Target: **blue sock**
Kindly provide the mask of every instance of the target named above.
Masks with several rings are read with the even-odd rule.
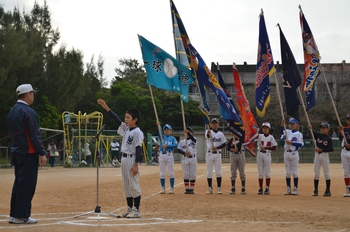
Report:
[[[297,189],[298,187],[298,177],[294,178],[294,185]]]
[[[170,178],[170,187],[173,188],[174,188],[174,178]]]
[[[162,179],[161,177],[160,182],[162,187],[165,188],[165,179]]]
[[[291,186],[290,182],[291,184],[291,178],[286,178],[286,182],[288,188],[289,187]]]

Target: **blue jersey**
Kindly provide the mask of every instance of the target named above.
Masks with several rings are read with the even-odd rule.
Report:
[[[163,135],[164,144],[168,145],[167,146],[166,151],[171,152],[176,148],[177,148],[178,145],[176,140],[174,136],[168,135],[170,136],[163,134],[162,137]],[[163,142],[160,137],[160,151],[164,152],[163,151],[163,149],[162,144]]]

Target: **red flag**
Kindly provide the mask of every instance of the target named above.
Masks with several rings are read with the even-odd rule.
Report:
[[[236,97],[238,105],[239,110],[241,114],[241,118],[243,123],[245,134],[244,147],[251,155],[255,157],[254,140],[258,138],[258,133],[257,129],[258,129],[257,123],[250,109],[250,107],[244,92],[240,77],[238,73],[238,71],[234,63],[233,68],[233,74],[235,86]]]

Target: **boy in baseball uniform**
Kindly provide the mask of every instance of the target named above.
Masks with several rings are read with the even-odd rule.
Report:
[[[158,157],[160,172],[161,194],[165,194],[165,184],[166,168],[168,168],[168,175],[170,179],[170,187],[169,194],[174,194],[174,186],[175,182],[174,175],[174,160],[173,151],[178,145],[176,140],[174,136],[171,136],[172,131],[172,127],[168,124],[166,124],[163,128],[163,136],[162,134],[163,142],[161,138],[160,139],[160,144],[159,157]],[[160,125],[159,121],[156,125]]]
[[[308,127],[312,132],[316,141],[315,153],[314,164],[314,191],[313,196],[318,196],[318,187],[320,175],[320,169],[322,166],[324,175],[326,182],[326,188],[325,193],[322,195],[326,197],[331,196],[330,187],[331,182],[330,178],[329,169],[329,156],[328,152],[332,152],[333,150],[333,145],[331,137],[328,134],[330,129],[330,125],[326,122],[322,122],[320,126],[321,133],[319,133],[312,129],[312,127],[310,124]]]
[[[191,127],[187,127],[184,131],[186,134],[186,138],[180,141],[177,148],[178,148],[179,153],[183,155],[181,162],[183,172],[183,176],[185,189],[185,194],[194,194],[194,189],[196,178],[197,164],[197,160],[196,156],[197,152],[197,140],[193,135],[193,130]]]
[[[262,130],[263,134],[259,134],[258,139],[258,151],[256,159],[257,159],[259,189],[257,193],[259,195],[269,195],[270,193],[269,186],[270,188],[270,177],[271,155],[271,151],[276,150],[277,144],[277,143],[275,139],[270,133],[271,128],[270,123],[266,122],[265,121],[262,125]],[[264,193],[263,190],[263,180],[265,176],[266,182],[266,187]]]
[[[213,167],[215,167],[215,170],[217,182],[217,193],[222,194],[221,186],[222,176],[221,168],[222,164],[221,150],[226,146],[226,138],[222,132],[218,131],[219,125],[219,121],[216,117],[211,120],[211,125],[212,129],[206,130],[205,135],[207,142],[206,165],[207,171],[207,175],[208,189],[207,194],[212,194],[213,191],[212,184]]]
[[[289,118],[289,125],[290,129],[284,130],[285,121],[283,119],[281,122],[281,139],[285,140],[284,151],[284,155],[285,173],[287,189],[284,195],[298,195],[298,171],[299,155],[298,150],[304,145],[302,133],[298,131],[299,121],[294,118]],[[293,191],[291,188],[291,175],[294,179],[294,186]]]
[[[341,144],[342,145],[341,158],[343,169],[344,175],[344,179],[346,190],[343,196],[346,197],[350,197],[350,114],[346,115],[347,122],[349,126],[344,127],[342,126],[339,127],[339,140],[342,141]]]
[[[245,165],[246,161],[244,151],[242,148],[242,142],[240,141],[238,136],[232,133],[232,137],[229,141],[227,145],[227,150],[229,151],[230,155],[230,160],[231,182],[231,189],[230,194],[235,194],[236,190],[235,189],[235,184],[237,176],[237,169],[239,172],[242,187],[241,192],[241,194],[246,194],[245,185],[246,178],[245,171]]]
[[[143,133],[137,125],[140,119],[140,112],[135,109],[130,109],[126,111],[125,116],[124,122],[108,107],[104,100],[98,98],[97,103],[99,104],[107,111],[116,122],[120,125],[118,129],[118,134],[124,137],[122,138],[121,155],[121,168],[124,190],[124,195],[126,199],[128,208],[126,212],[123,215],[123,217],[132,218],[140,218],[141,214],[139,209],[141,198],[141,191],[139,181],[139,163],[141,162],[142,154],[142,144],[144,137]]]

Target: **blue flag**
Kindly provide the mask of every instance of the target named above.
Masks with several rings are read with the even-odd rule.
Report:
[[[236,122],[233,120],[227,120],[227,125],[229,130],[234,134],[240,138],[240,141],[245,142],[245,137],[244,128],[241,122]],[[218,79],[219,83],[222,88],[228,99],[232,105],[235,111],[237,112],[236,108],[233,101],[229,91],[220,72],[219,65],[217,65],[218,69],[217,71],[218,73]],[[220,114],[223,115],[225,114],[225,109],[219,105],[220,109]]]
[[[265,114],[266,109],[270,101],[270,83],[269,79],[273,74],[275,70],[271,47],[270,44],[266,28],[263,11],[260,16],[259,27],[259,36],[258,53],[256,71],[256,81],[255,85],[256,85],[255,89],[256,99],[256,111],[258,116],[263,117]]]
[[[166,52],[157,46],[147,40],[141,36],[139,36],[139,39],[145,68],[147,73],[147,83],[157,88],[180,93],[180,96],[183,101],[188,102],[188,97],[189,89],[190,85],[193,80],[192,74],[190,70]]]
[[[300,71],[287,41],[280,27],[279,26],[280,34],[281,56],[282,60],[283,74],[283,83],[285,99],[286,110],[288,115],[300,121],[299,107],[300,103],[297,92],[297,88],[301,85],[302,80],[301,76]]]
[[[198,65],[195,59],[191,53],[188,44],[191,43],[181,18],[177,10],[175,5],[172,0],[170,0],[172,18],[174,37],[175,46],[176,50],[176,56],[177,60],[181,62],[184,65],[191,69],[195,77],[196,75],[194,70]],[[209,124],[209,118],[208,113],[210,109],[208,103],[207,105],[205,87],[200,83],[198,83],[202,99],[203,105],[202,113],[204,114],[204,118],[205,124]]]
[[[230,102],[222,88],[216,78],[211,72],[200,55],[192,45],[193,44],[189,44],[189,47],[193,55],[197,57],[198,66],[197,73],[197,80],[204,85],[212,89],[215,94],[220,105],[224,110],[224,114],[222,115],[225,120],[232,120],[241,124],[242,124],[241,120],[238,115],[235,109]]]

